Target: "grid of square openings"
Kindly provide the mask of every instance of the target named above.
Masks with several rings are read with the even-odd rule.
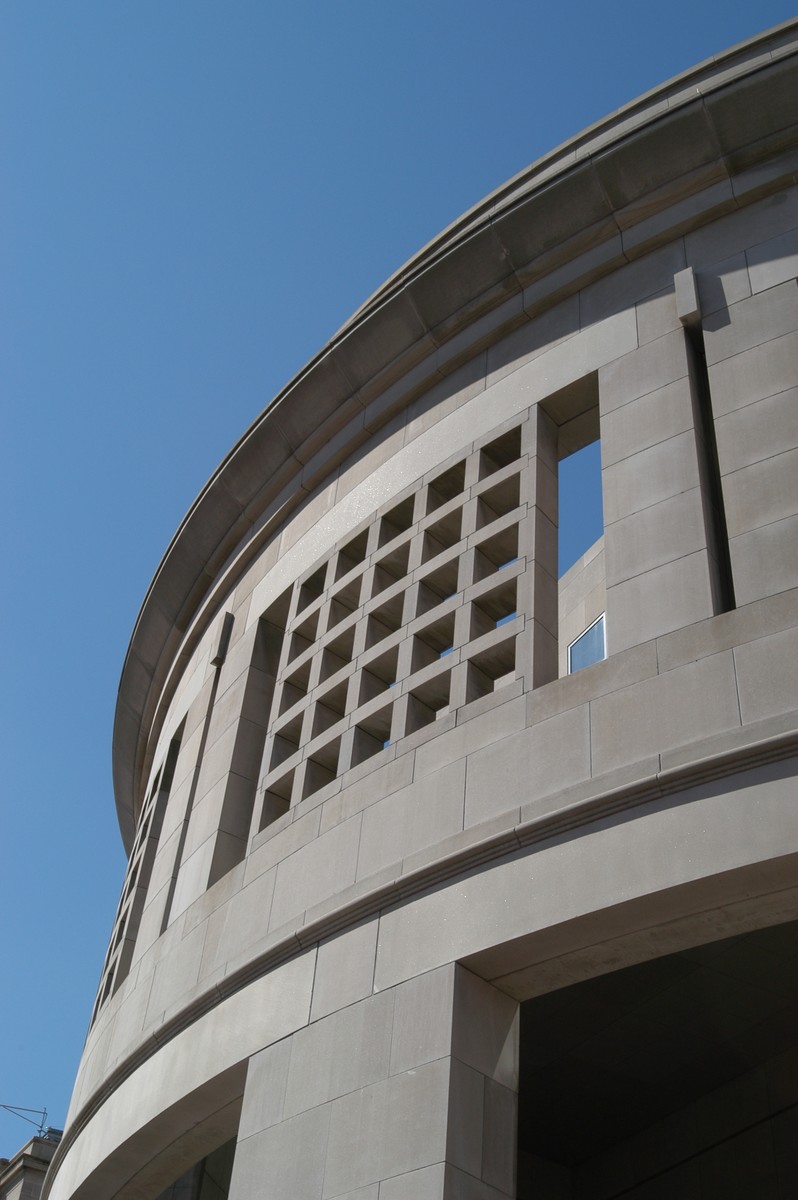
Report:
[[[373,521],[295,585],[285,630],[262,771],[263,801],[258,828],[263,829],[293,804],[312,795],[340,775],[382,752],[390,743],[429,725],[459,706],[492,693],[516,677],[516,640],[525,620],[519,609],[519,579],[526,565],[519,557],[519,526],[524,515],[521,428],[517,426],[460,457],[398,501],[377,512]]]

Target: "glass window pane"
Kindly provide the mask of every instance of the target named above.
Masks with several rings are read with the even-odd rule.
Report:
[[[568,668],[570,673],[605,659],[604,624],[604,614],[598,620],[573,642],[569,648],[569,661]]]

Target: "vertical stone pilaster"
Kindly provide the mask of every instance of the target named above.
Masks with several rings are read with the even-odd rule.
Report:
[[[388,1200],[453,1200],[464,1195],[475,1200],[510,1200],[514,1196],[518,1067],[518,1004],[458,965],[450,964],[335,1011],[257,1055],[250,1061],[230,1199],[249,1200],[256,1194],[286,1200],[353,1198],[377,1192]],[[362,939],[367,954],[374,955],[374,941]]]
[[[558,497],[557,490],[558,436],[556,424],[540,406],[536,406],[524,426],[522,450],[528,455],[528,464],[522,474],[522,500],[527,504],[527,512],[519,532],[519,556],[526,557],[527,569],[519,579],[518,611],[526,613],[526,629],[519,639],[519,671],[523,673],[528,688],[538,687],[558,677],[558,582],[557,541]]]

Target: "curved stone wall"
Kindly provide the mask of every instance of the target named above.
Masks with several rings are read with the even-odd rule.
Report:
[[[575,139],[478,206],[390,280],[254,424],[199,497],[169,549],[142,607],[122,676],[115,734],[116,803],[131,858],[65,1132],[46,1185],[52,1197],[158,1197],[199,1160],[235,1138],[230,1197],[524,1197],[514,1166],[519,1003],[610,970],[796,918],[797,819],[794,806],[798,719],[798,285],[798,26],[793,22],[686,74]],[[558,582],[558,463],[600,438],[604,538]],[[604,613],[607,659],[569,675],[566,647]]]

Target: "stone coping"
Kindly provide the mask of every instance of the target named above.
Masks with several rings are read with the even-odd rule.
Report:
[[[184,639],[236,552],[239,575],[266,539],[359,442],[329,450],[331,438],[356,416],[364,428],[377,429],[380,418],[369,418],[370,407],[381,398],[383,422],[414,395],[560,295],[553,281],[569,263],[567,289],[571,291],[717,214],[718,209],[695,204],[687,216],[679,202],[726,182],[720,212],[755,198],[774,185],[750,169],[796,146],[794,97],[798,90],[798,22],[797,18],[745,42],[676,77],[584,131],[509,181],[442,233],[386,282],[255,420],[202,490],[170,543],[141,606],[122,671],[113,734],[114,789],[123,836],[130,836],[151,722],[178,652],[186,653]],[[747,196],[727,185],[748,171]],[[386,390],[396,392],[393,410],[385,405]],[[597,268],[595,248],[610,248]],[[655,218],[671,209],[675,214],[658,223]]]

